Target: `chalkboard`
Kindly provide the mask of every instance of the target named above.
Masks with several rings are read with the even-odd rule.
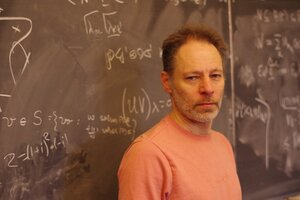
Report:
[[[256,1],[244,0],[235,2],[232,8],[234,61],[235,105],[235,122],[238,141],[236,147],[239,174],[245,199],[264,199],[300,191],[300,65],[300,1]]]
[[[207,23],[214,27],[223,35],[228,44],[230,40],[228,6],[227,1],[213,0],[146,0],[30,0],[26,1],[16,0],[0,0],[0,121],[0,199],[50,200],[67,199],[92,199],[110,200],[117,199],[118,184],[116,174],[122,155],[132,140],[156,123],[170,110],[171,103],[169,98],[162,89],[159,79],[159,74],[162,68],[161,55],[161,43],[166,36],[186,23]],[[213,126],[224,133],[234,145],[235,137],[233,124],[230,59],[228,55],[227,61],[227,83],[222,112]]]
[[[224,37],[229,48],[229,52],[226,58],[226,89],[221,112],[214,123],[214,128],[222,132],[233,145],[237,160],[237,165],[243,192],[243,199],[272,199],[300,191],[300,36],[300,2],[296,0],[185,0],[73,0],[0,0],[0,182],[0,200],[15,199],[29,200],[90,199],[112,200],[117,198],[118,187],[116,174],[122,155],[132,140],[151,127],[170,111],[171,101],[162,89],[158,75],[162,69],[161,54],[161,43],[166,36],[186,23],[206,23],[218,30]]]

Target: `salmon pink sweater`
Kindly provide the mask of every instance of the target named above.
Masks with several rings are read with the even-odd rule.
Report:
[[[231,145],[228,141],[222,134],[215,131],[207,135],[195,135],[183,129],[168,116],[151,129],[136,139],[131,145],[125,153],[118,171],[119,187],[119,200],[241,200],[242,198],[240,185],[236,170],[235,160]]]

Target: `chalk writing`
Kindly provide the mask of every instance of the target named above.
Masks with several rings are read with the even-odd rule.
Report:
[[[239,140],[250,145],[257,156],[264,156],[264,164],[266,169],[269,169],[271,164],[271,157],[280,163],[280,168],[290,177],[293,171],[299,170],[299,166],[296,160],[299,160],[299,149],[295,149],[299,144],[299,138],[300,113],[299,104],[300,99],[298,90],[300,71],[298,58],[300,53],[298,31],[300,20],[300,10],[292,6],[287,9],[272,9],[272,6],[269,7],[261,6],[265,8],[254,9],[252,15],[248,13],[241,13],[236,17],[237,35],[236,45],[240,51],[235,51],[239,70],[236,75],[239,84],[234,93],[238,96],[243,96],[247,101],[239,101],[239,97],[235,103],[235,109],[236,123],[239,130]],[[242,50],[244,43],[252,45],[249,49]],[[248,127],[255,127],[255,134],[248,129]],[[256,88],[258,97],[251,95]],[[245,94],[250,95],[246,97]]]
[[[286,153],[286,157],[285,161],[284,170],[285,174],[289,177],[292,177],[292,172],[296,170],[299,170],[299,165],[300,163],[298,157],[299,159],[300,141],[300,133],[296,131],[293,131],[292,134],[288,134],[284,139],[281,145],[282,150]]]
[[[122,105],[122,110],[123,116],[126,116],[132,114],[136,114],[134,115],[140,114],[145,115],[145,120],[148,120],[151,114],[159,113],[161,109],[165,109],[171,107],[171,100],[169,99],[156,101],[152,101],[145,89],[141,88],[141,95],[134,96],[128,97],[127,91],[127,87],[123,90]]]
[[[110,6],[109,0],[101,0],[102,5],[103,7],[107,7]],[[115,0],[115,2],[122,4],[124,4],[124,1],[120,0]]]
[[[257,73],[258,77],[262,78],[266,78],[266,80],[273,80],[283,75],[287,75],[294,78],[298,78],[300,75],[300,71],[299,66],[297,61],[292,61],[290,60],[286,62],[290,62],[285,65],[282,65],[281,62],[282,62],[280,58],[277,58],[269,57],[266,64],[259,64],[257,68]]]
[[[63,128],[63,126],[79,126],[81,123],[86,124],[86,128],[82,131],[86,131],[88,135],[91,139],[95,139],[97,135],[119,135],[128,136],[134,139],[136,134],[137,121],[133,118],[123,115],[115,117],[110,114],[87,114],[85,119],[73,119],[60,114],[56,111],[52,111],[50,115],[40,110],[36,110],[29,116],[2,116],[1,119],[2,123],[6,128],[19,127],[24,127],[29,125],[42,126],[47,121],[53,122],[53,126],[52,131],[57,135],[51,138],[50,132],[47,131],[42,134],[42,141],[38,144],[26,144],[22,146],[24,150],[22,153],[8,152],[3,158],[6,162],[7,166],[13,168],[19,167],[19,161],[23,162],[35,159],[36,156],[42,155],[47,157],[54,153],[60,149],[66,149],[69,141],[66,131],[62,135],[58,130]]]
[[[55,131],[59,131],[58,130],[57,128],[58,124],[63,125],[69,125],[75,121],[72,119],[67,118],[63,116],[58,116],[56,111],[54,111],[51,113],[53,114],[48,116],[48,120],[53,120],[54,124],[53,130]]]
[[[116,11],[107,13],[102,13],[101,14],[99,10],[94,10],[84,15],[84,22],[86,34],[92,38],[90,39],[98,40],[103,38],[101,36],[105,33],[107,38],[115,37],[119,37],[122,33],[122,22],[120,21],[115,22],[115,24],[112,22],[115,21],[111,18],[114,18],[117,13]]]
[[[287,126],[291,128],[299,128],[300,126],[300,96],[298,95],[294,95],[296,96],[288,96],[290,97],[284,96],[285,97],[280,96],[279,103],[280,101],[280,106],[285,110],[289,111],[290,112],[285,114],[286,122]]]
[[[261,97],[256,97],[255,99],[259,104],[255,106],[250,106],[241,101],[236,102],[236,107],[235,114],[236,118],[240,118],[242,119],[246,117],[252,118],[253,119],[258,120],[265,124],[265,165],[268,170],[269,166],[269,143],[270,125],[271,113],[271,109],[267,102]],[[259,93],[258,91],[258,95],[260,96]]]
[[[96,0],[68,0],[69,3],[75,6],[77,5],[81,5],[88,4],[91,2],[95,2],[95,1],[101,5],[102,7],[106,7],[111,6],[112,1],[113,3],[124,4],[129,2],[130,1],[126,1],[126,2],[122,0],[100,0],[102,1]],[[133,0],[130,2],[137,3],[138,3],[138,0]]]
[[[281,107],[285,110],[296,110],[296,112],[299,108],[300,110],[300,96],[298,95],[294,95],[296,96],[284,97],[280,96],[280,99],[279,99]]]
[[[181,3],[191,2],[192,3],[196,5],[205,6],[207,4],[207,0],[166,0],[164,1],[173,3],[173,5],[177,6]]]
[[[29,125],[42,126],[45,121],[49,121],[53,123],[52,126],[52,131],[57,132],[65,126],[78,126],[82,123],[84,124],[89,123],[85,129],[90,137],[94,140],[97,132],[101,132],[101,134],[122,135],[130,135],[134,134],[137,126],[136,120],[127,116],[123,115],[118,116],[114,117],[109,114],[86,114],[86,120],[77,119],[73,119],[60,114],[56,111],[52,111],[51,114],[44,113],[42,110],[35,110],[31,116],[21,116],[23,115],[17,117],[13,116],[2,116],[0,119],[4,127],[10,128],[18,126],[19,127],[25,127]],[[118,132],[114,127],[114,129],[110,126],[114,126],[118,127]],[[159,111],[156,105],[155,111]]]
[[[32,30],[32,22],[29,18],[21,17],[0,17],[0,21],[21,21],[29,22],[29,28],[27,32],[19,39],[18,40],[13,42],[9,54],[9,65],[11,74],[14,84],[16,84],[16,79],[15,74],[13,68],[14,68],[12,64],[12,54],[13,54],[16,47],[20,47],[25,56],[25,60],[24,64],[22,68],[22,74],[26,68],[27,64],[28,66],[30,53],[29,51],[28,54],[22,45],[21,42],[25,40],[30,34]],[[13,26],[11,27],[15,30],[18,30],[19,33],[21,31],[15,27],[17,26]]]
[[[21,77],[29,63],[30,54],[32,53],[28,52],[27,52],[21,43],[22,42],[27,38],[28,38],[31,33],[32,29],[32,22],[29,18],[21,17],[0,17],[0,21],[10,21],[14,23],[21,22],[25,22],[29,23],[29,28],[27,32],[17,40],[12,42],[12,43],[7,60],[8,59],[9,66],[10,76],[15,87],[16,83],[17,85],[17,80]],[[13,55],[17,48],[19,48],[23,54],[24,55],[18,55],[18,59],[19,61],[21,56],[24,56],[25,60],[18,77],[17,76],[17,72],[16,68],[18,68],[12,64],[13,62]],[[23,31],[19,28],[19,25],[14,25],[10,27],[14,30],[15,34],[19,34]],[[0,97],[10,98],[12,94],[4,93],[0,93]],[[0,105],[0,112],[2,112],[2,109]],[[1,14],[1,10],[0,8],[0,12]]]
[[[235,3],[235,0],[219,0],[219,2],[222,2],[227,3],[228,1],[232,1],[230,2]]]
[[[62,136],[58,131],[56,136],[52,139],[49,133],[48,132],[44,132],[40,144],[28,144],[25,146],[24,153],[21,153],[17,155],[13,152],[9,153],[4,156],[4,160],[7,160],[7,166],[10,167],[18,167],[19,165],[19,161],[27,161],[32,160],[37,156],[43,155],[47,157],[49,157],[51,153],[55,153],[56,151],[61,149],[65,149],[66,147],[69,143],[66,133],[65,132]]]
[[[278,75],[279,67],[279,60],[280,59],[276,58],[269,57],[266,64],[260,64],[257,69],[257,73],[258,77],[263,78],[267,78],[269,80],[274,80],[277,75]]]
[[[43,121],[43,116],[42,118],[43,113],[42,110],[35,110],[32,115],[33,119],[30,118],[25,116],[18,117],[10,116],[3,116],[0,118],[4,126],[9,127],[17,126],[24,127],[30,124],[37,126],[38,126],[42,125]],[[76,121],[73,119],[68,118],[64,116],[60,115],[57,114],[57,111],[53,111],[50,115],[47,116],[48,120],[53,122],[53,130],[56,131],[58,130],[58,126],[61,125],[70,125]],[[78,124],[80,120],[78,118],[77,120]]]
[[[240,101],[236,103],[236,112],[235,116],[242,119],[246,117],[250,117],[250,118],[258,120],[264,123],[266,123],[268,118],[269,113],[263,109],[266,107],[260,104],[259,104],[255,106],[250,106],[245,104],[244,102]]]
[[[84,23],[87,36],[88,35],[92,35],[94,39],[100,39],[100,38],[103,33],[103,29],[101,25],[101,20],[100,22],[99,18],[95,17],[96,18],[92,20],[92,17],[96,14],[100,12],[98,10],[94,10],[96,11],[93,11],[84,15]]]
[[[135,134],[135,130],[126,128],[120,127],[113,128],[109,126],[106,127],[101,129],[102,134],[117,135],[133,135]]]
[[[300,49],[300,39],[296,37],[291,38],[284,34],[280,33],[275,33],[267,37],[266,37],[264,33],[260,33],[258,37],[257,37],[255,41],[255,45],[257,49],[263,49],[267,47],[269,48],[273,48],[277,53],[278,58],[279,57],[283,57],[283,50],[287,50],[289,52],[293,54]]]
[[[115,61],[115,60],[122,64],[123,64],[128,60],[137,60],[148,59],[152,58],[152,44],[147,44],[149,45],[145,48],[144,49],[140,47],[136,48],[130,48],[126,46],[117,48],[118,49],[108,49],[105,54],[106,68],[109,70],[111,70],[113,65],[113,61]]]
[[[300,125],[300,119],[298,115],[298,118],[291,114],[287,114],[285,115],[286,119],[286,122],[287,126],[293,128],[297,127],[297,125]]]
[[[133,139],[135,136],[137,125],[137,123],[135,119],[124,116],[113,117],[109,114],[96,116],[95,114],[88,114],[87,117],[89,123],[85,130],[86,130],[90,138],[95,139],[97,134],[110,135],[118,135],[131,136]],[[96,122],[101,122],[101,126],[96,124]]]
[[[9,180],[5,190],[2,190],[2,183],[0,183],[1,199],[29,199],[30,194],[34,194],[35,198],[33,199],[43,199],[44,193],[51,194],[57,193],[56,189],[57,183],[63,182],[65,186],[73,182],[84,174],[90,172],[90,164],[86,161],[87,153],[82,150],[77,153],[68,154],[68,157],[64,155],[58,159],[42,158],[47,160],[47,164],[51,164],[50,166],[42,164],[46,161],[44,160],[40,163],[37,162],[33,165],[31,164],[33,174],[32,172],[30,175],[34,174],[36,178],[32,179],[21,169],[27,166],[24,162],[20,162],[19,168],[10,168],[9,172],[13,172],[13,176],[9,178]],[[64,198],[57,194],[55,197]]]
[[[273,23],[271,22],[279,23],[286,22],[299,23],[300,21],[300,10],[292,11],[292,12],[285,9],[257,9],[256,12],[256,14],[254,18],[258,21],[260,21],[266,23]]]
[[[105,13],[103,13],[102,18],[103,16],[104,27],[106,32],[108,36],[107,36],[108,38],[113,37],[120,36],[122,32],[121,29],[122,25],[123,24],[119,21],[114,24],[110,18],[115,15],[117,14],[116,10],[115,12]]]
[[[269,167],[270,154],[269,149],[270,149],[269,146],[270,128],[271,112],[271,108],[268,103],[264,100],[258,92],[259,98],[255,98],[255,100],[263,105],[264,105],[265,109],[266,109],[268,114],[267,115],[266,125],[265,132],[265,166],[267,170]]]
[[[70,0],[67,1],[73,5],[77,5],[76,4],[74,1]]]

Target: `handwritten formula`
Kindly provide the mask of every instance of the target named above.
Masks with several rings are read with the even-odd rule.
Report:
[[[299,154],[298,148],[300,144],[299,140],[300,132],[300,115],[299,92],[300,62],[299,58],[300,52],[300,39],[298,36],[298,30],[300,26],[300,10],[296,9],[268,9],[256,8],[254,13],[243,18],[237,19],[238,29],[236,33],[243,35],[239,38],[237,35],[236,46],[241,51],[236,53],[237,59],[237,83],[239,87],[237,94],[236,109],[237,124],[242,124],[245,126],[256,125],[257,129],[257,133],[253,135],[245,130],[240,130],[240,140],[244,143],[250,144],[253,148],[256,155],[264,156],[266,169],[269,169],[271,159],[278,159],[277,155],[286,155],[285,160],[281,161],[283,166],[283,170],[287,176],[291,176],[292,172],[299,169],[295,156]],[[252,36],[246,34],[245,24],[251,20],[251,26],[249,27],[253,32]],[[247,46],[249,41],[247,53],[239,53],[243,51],[241,45]],[[249,95],[247,99],[243,96],[243,90],[247,91]]]

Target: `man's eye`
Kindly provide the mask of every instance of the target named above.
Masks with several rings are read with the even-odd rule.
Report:
[[[198,78],[198,76],[189,76],[185,78],[188,80],[197,80]]]
[[[211,77],[211,78],[215,79],[219,79],[223,77],[223,75],[218,73],[214,73],[216,74],[212,74]]]

